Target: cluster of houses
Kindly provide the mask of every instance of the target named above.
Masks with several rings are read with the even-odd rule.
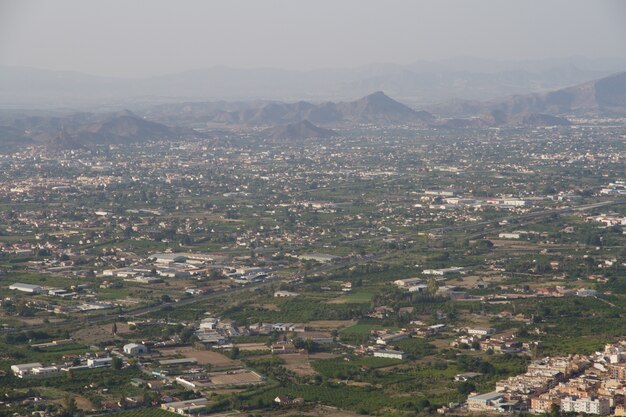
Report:
[[[109,352],[101,353],[88,352],[80,355],[70,355],[63,358],[67,361],[61,364],[54,364],[44,365],[38,362],[11,365],[11,371],[15,376],[21,378],[32,377],[53,376],[62,372],[67,372],[71,370],[94,369],[94,368],[111,367],[113,364],[113,358]],[[144,344],[138,343],[128,343],[123,346],[122,351],[124,355],[133,356],[141,355],[148,352],[148,348]],[[61,340],[30,345],[35,348],[44,350],[51,347],[61,346],[73,343],[72,339]],[[124,357],[116,351],[113,353],[118,355],[123,362]]]
[[[626,195],[626,181],[622,180],[617,180],[617,181],[610,183],[604,188],[600,189],[600,195],[619,196]]]
[[[288,322],[262,323],[256,323],[243,327],[237,326],[234,321],[211,317],[207,317],[201,320],[194,334],[200,342],[208,346],[227,348],[232,347],[229,343],[230,338],[239,336],[258,335],[269,335],[273,333],[295,333],[297,337],[303,340],[309,340],[318,344],[328,344],[334,342],[334,338],[329,332],[312,331],[303,324]],[[286,353],[284,348],[277,348],[277,353]]]
[[[465,329],[459,329],[464,333],[455,339],[451,344],[454,347],[460,347],[469,348],[482,351],[490,351],[495,353],[510,354],[515,354],[527,352],[531,353],[542,347],[541,341],[525,342],[519,341],[514,333],[495,335],[496,332],[494,328],[474,327],[470,327]]]
[[[549,357],[534,361],[529,366],[525,374],[508,378],[497,383],[495,391],[489,393],[469,395],[467,405],[470,411],[486,411],[509,412],[515,410],[528,410],[534,413],[547,413],[556,408],[565,413],[582,413],[598,415],[612,414],[626,416],[626,405],[623,400],[626,393],[626,342],[622,342],[606,345],[603,351],[589,356],[577,355],[566,357]]]

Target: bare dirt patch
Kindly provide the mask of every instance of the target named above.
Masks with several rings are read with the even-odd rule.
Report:
[[[306,326],[312,329],[321,330],[333,330],[348,327],[356,324],[356,320],[320,320],[316,321],[313,321],[306,323]]]
[[[305,415],[313,417],[356,417],[360,415],[350,411],[336,409],[338,408],[327,406],[319,405],[309,410],[298,410],[297,414],[301,415]],[[291,415],[295,415],[294,410],[278,410],[275,412],[266,413],[268,417],[285,417]]]
[[[182,347],[178,348],[159,349],[159,351],[164,357],[181,355],[187,358],[195,358],[198,364],[203,365],[209,364],[218,367],[223,367],[225,368],[239,366],[239,362],[233,360],[218,352],[204,350],[200,350],[190,347]]]
[[[285,361],[284,367],[300,376],[305,376],[314,375],[315,373],[314,369],[311,367],[308,355],[305,353],[301,354],[284,354],[279,356]]]
[[[121,338],[112,333],[113,324],[107,324],[103,325],[92,326],[78,330],[73,335],[74,339],[84,344],[89,345],[111,340],[120,340]],[[117,334],[127,334],[132,333],[127,323],[116,323],[117,329]]]
[[[257,374],[253,372],[238,372],[234,373],[225,373],[211,376],[212,383],[217,386],[226,385],[232,385],[257,384],[262,382],[262,378]]]
[[[92,410],[94,407],[92,403],[86,398],[82,396],[76,395],[71,395],[71,399],[72,397],[76,402],[77,407],[82,410]],[[50,402],[52,402],[58,404],[62,406],[64,405],[64,400],[54,400]]]

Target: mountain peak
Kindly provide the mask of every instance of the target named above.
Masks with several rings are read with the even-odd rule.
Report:
[[[378,91],[376,91],[364,97],[364,98],[377,99],[384,99],[393,100],[382,91],[380,90]]]
[[[351,102],[338,103],[337,106],[346,119],[350,119],[355,121],[371,123],[421,123],[432,120],[433,116],[426,112],[418,112],[407,106],[389,97],[382,91],[377,91],[355,101]]]

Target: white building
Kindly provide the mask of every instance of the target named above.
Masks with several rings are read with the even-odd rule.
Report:
[[[46,376],[54,374],[59,373],[59,368],[56,366],[51,366],[45,367],[41,366],[43,367],[37,367],[32,369],[32,375],[37,376]]]
[[[520,233],[508,233],[504,232],[506,233],[501,233],[497,236],[501,239],[520,239],[521,235]]]
[[[436,269],[429,269],[423,270],[423,274],[428,275],[444,276],[455,275],[465,273],[465,268],[459,267],[448,267],[450,268]]]
[[[281,290],[274,292],[274,297],[296,297],[300,295],[300,294],[293,292]]]
[[[374,357],[378,357],[394,359],[402,360],[406,359],[407,355],[405,352],[385,349],[381,349],[383,350],[378,350],[374,351],[373,355]]]
[[[588,289],[582,288],[578,290],[577,289],[576,295],[582,297],[596,297],[597,295],[597,291],[593,289]]]
[[[147,348],[145,345],[136,343],[130,343],[123,346],[123,350],[125,354],[134,355],[138,355],[142,354],[147,353]]]
[[[408,291],[411,292],[426,292],[428,289],[428,285],[424,284],[417,284],[419,285],[414,285],[407,288]]]
[[[53,374],[59,373],[59,368],[56,366],[51,366],[45,367],[40,363],[28,363],[26,364],[19,364],[11,366],[11,370],[16,377],[22,378],[30,376],[45,376]]]
[[[501,200],[501,204],[507,206],[521,207],[530,205],[530,201],[513,198],[509,198],[507,199],[503,199]]]
[[[485,336],[494,334],[495,333],[495,329],[491,328],[468,328],[467,331],[468,334],[473,335]]]
[[[21,283],[15,283],[9,286],[10,291],[11,290],[15,290],[24,292],[28,293],[37,294],[44,292],[44,289],[40,286],[31,284]]]
[[[309,260],[315,261],[321,263],[328,263],[333,261],[338,258],[337,256],[328,254],[316,253],[309,253],[311,254],[307,254],[299,255],[297,258],[304,261]]]
[[[579,398],[575,397],[567,397],[561,400],[561,411],[568,412],[602,415],[608,415],[610,412],[610,398],[597,397]]]
[[[18,364],[14,365],[11,366],[11,370],[14,374],[16,376],[22,378],[25,376],[31,375],[33,369],[42,367],[42,364],[37,362],[37,363]]]
[[[180,263],[186,262],[187,258],[186,256],[176,253],[157,253],[152,255],[149,259],[151,259],[155,262],[159,264]]]
[[[103,367],[107,367],[112,365],[112,360],[111,356],[106,358],[98,358],[88,359],[87,361],[87,365],[91,368]]]
[[[404,279],[401,279],[393,281],[395,285],[402,288],[408,288],[422,283],[424,281],[420,278],[408,278]]]
[[[500,405],[504,400],[504,394],[497,392],[488,392],[488,393],[470,396],[468,397],[467,402],[468,409],[471,411],[482,411],[497,410]]]
[[[219,321],[215,318],[211,317],[208,317],[201,320],[199,327],[202,330],[215,330]]]
[[[180,401],[161,404],[161,408],[168,411],[183,415],[188,415],[193,413],[204,409],[210,404],[209,400],[204,397],[202,398]]]

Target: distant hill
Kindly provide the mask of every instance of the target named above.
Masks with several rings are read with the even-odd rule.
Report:
[[[210,120],[224,123],[254,125],[258,126],[295,123],[306,120],[316,124],[325,125],[343,123],[379,123],[383,124],[400,123],[424,124],[435,119],[430,113],[422,111],[418,112],[403,104],[396,101],[379,91],[354,101],[336,103],[332,102],[327,102],[317,105],[303,101],[292,103],[273,102],[257,108],[250,108],[242,110],[229,112],[222,112]]]
[[[451,116],[474,116],[480,113],[485,114],[495,111],[514,119],[524,114],[540,114],[557,116],[570,115],[626,115],[626,72],[624,72],[574,86],[539,94],[514,95],[500,100],[487,102],[464,101],[458,100],[433,107],[432,110],[440,114]]]
[[[294,123],[281,125],[266,129],[262,132],[264,136],[276,140],[297,140],[315,138],[329,138],[335,135],[334,131],[316,126],[307,120]]]
[[[359,122],[374,123],[380,122],[387,123],[423,123],[432,121],[434,118],[432,114],[424,111],[416,111],[401,103],[390,98],[381,91],[378,91],[355,101],[338,103],[336,107],[343,119]]]
[[[21,118],[17,116],[10,120],[4,119],[0,128],[3,135],[0,139],[3,143],[22,144],[30,143],[41,144],[63,148],[73,148],[97,144],[107,144],[140,142],[149,140],[170,139],[193,136],[195,132],[189,129],[172,128],[159,123],[145,120],[129,111],[99,114],[87,113],[79,113],[63,116],[31,116]]]
[[[492,106],[493,109],[503,111],[508,114],[516,114],[524,112],[540,113],[556,115],[571,114],[587,115],[592,114],[626,114],[626,72],[597,80],[543,94],[536,94],[513,96]]]

